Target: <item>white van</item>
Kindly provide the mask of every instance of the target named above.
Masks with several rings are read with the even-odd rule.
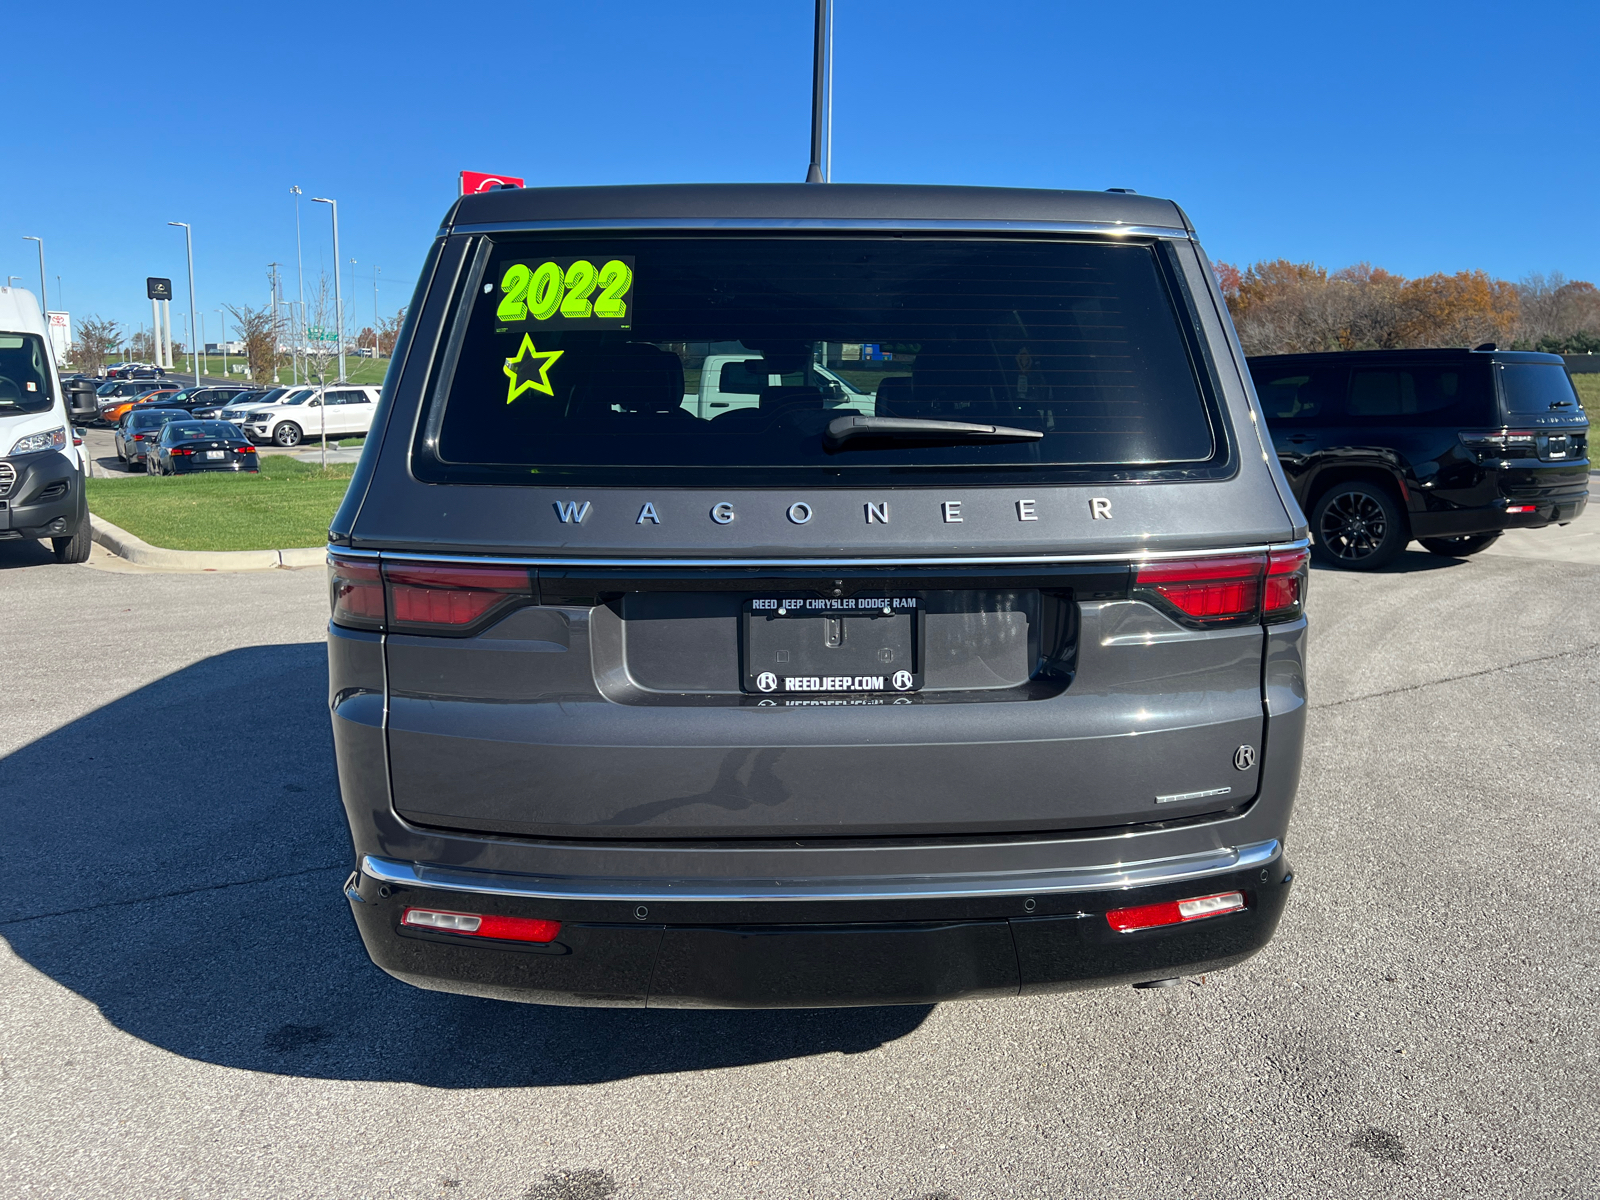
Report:
[[[49,539],[58,562],[81,563],[88,559],[91,545],[83,453],[75,441],[46,328],[36,298],[24,289],[0,288],[0,540]]]
[[[829,396],[824,405],[829,408],[848,408],[862,415],[875,415],[875,393],[863,392],[834,372],[814,362],[804,366],[780,362],[766,362],[761,352],[709,354],[702,364],[697,391],[684,395],[682,407],[701,419],[712,419],[728,411],[759,408],[762,389],[793,383],[821,386]],[[764,369],[780,365],[790,374]]]

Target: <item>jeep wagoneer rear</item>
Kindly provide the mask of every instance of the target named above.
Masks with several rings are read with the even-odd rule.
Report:
[[[951,188],[749,185],[517,190],[461,199],[426,262],[356,477],[331,529],[330,705],[357,866],[345,888],[368,951],[383,970],[422,987],[557,1004],[748,1007],[919,1002],[1156,981],[1238,963],[1270,939],[1288,896],[1284,846],[1303,740],[1306,529],[1269,448],[1208,264],[1175,204],[1134,195]],[[707,405],[701,374],[734,362],[752,382],[739,404]]]

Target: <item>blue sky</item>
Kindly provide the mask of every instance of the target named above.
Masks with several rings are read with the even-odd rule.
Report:
[[[374,266],[383,313],[403,305],[462,167],[522,174],[531,184],[800,180],[807,165],[811,0],[622,0],[482,6],[323,3],[125,5],[88,0],[70,9],[20,4],[6,14],[10,114],[0,205],[0,271],[39,286],[33,235],[45,237],[52,307],[148,322],[145,275],[175,279],[174,330],[188,306],[180,219],[194,224],[198,307],[265,302],[267,262],[295,262],[291,184],[301,185],[306,275],[333,267],[327,208],[308,197],[338,197],[347,304],[354,320],[371,321]],[[1125,186],[1183,203],[1213,258],[1241,263],[1280,255],[1338,266],[1365,259],[1408,275],[1479,267],[1513,280],[1535,270],[1600,281],[1593,87],[1600,6],[1593,3],[1092,5],[1036,0],[837,0],[834,172],[836,180],[1086,188]]]

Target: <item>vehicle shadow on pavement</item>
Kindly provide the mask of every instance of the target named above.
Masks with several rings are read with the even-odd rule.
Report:
[[[53,553],[48,543],[37,540],[10,540],[0,547],[0,570],[48,565],[56,563]]]
[[[90,1001],[119,1029],[174,1054],[229,1067],[319,1078],[396,1081],[448,1088],[567,1085],[823,1054],[866,1052],[917,1029],[931,1007],[744,1012],[649,1011],[532,1006],[422,991],[393,980],[370,964],[340,890],[353,858],[338,798],[326,701],[326,648],[312,643],[242,649],[199,661],[42,737],[0,761],[0,807],[8,833],[0,847],[0,933],[26,963]]]
[[[1329,565],[1313,557],[1310,564],[1312,571],[1342,574],[1363,574],[1382,575],[1405,574],[1451,569],[1466,566],[1469,562],[1468,557],[1449,557],[1437,555],[1421,549],[1408,549],[1400,554],[1391,563],[1371,571],[1357,572]]]

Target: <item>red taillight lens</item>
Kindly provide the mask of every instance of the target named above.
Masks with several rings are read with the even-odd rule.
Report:
[[[1249,554],[1141,563],[1136,566],[1133,597],[1151,602],[1190,627],[1205,628],[1296,619],[1302,612],[1310,552],[1304,548],[1275,550],[1267,554]]]
[[[401,924],[409,927],[485,938],[549,944],[559,933],[562,924],[554,920],[475,914],[417,908],[407,908],[402,915]]]
[[[256,453],[256,448],[252,445],[247,444],[235,447],[236,453],[243,454],[252,454]]]
[[[1267,556],[1254,554],[1142,563],[1136,567],[1135,596],[1154,601],[1187,624],[1206,627],[1253,622],[1259,618],[1262,578]]]
[[[384,591],[378,564],[374,561],[356,559],[330,554],[328,558],[332,620],[334,624],[347,627],[375,630],[383,630],[385,611]]]
[[[147,435],[142,433],[136,433],[132,435],[132,440],[145,440]]]
[[[389,593],[391,628],[436,633],[467,633],[489,616],[532,600],[531,575],[526,567],[402,564],[384,565],[384,577]]]
[[[1242,893],[1236,891],[1182,900],[1113,910],[1107,913],[1108,924],[1119,932],[1129,932],[1143,929],[1184,923],[1230,912],[1243,910],[1246,906]]]
[[[192,456],[194,452],[191,448],[178,447],[174,447],[170,449],[170,454],[176,456]]]
[[[1275,550],[1269,552],[1263,602],[1263,620],[1268,623],[1292,620],[1300,616],[1303,611],[1310,555],[1307,548]]]

